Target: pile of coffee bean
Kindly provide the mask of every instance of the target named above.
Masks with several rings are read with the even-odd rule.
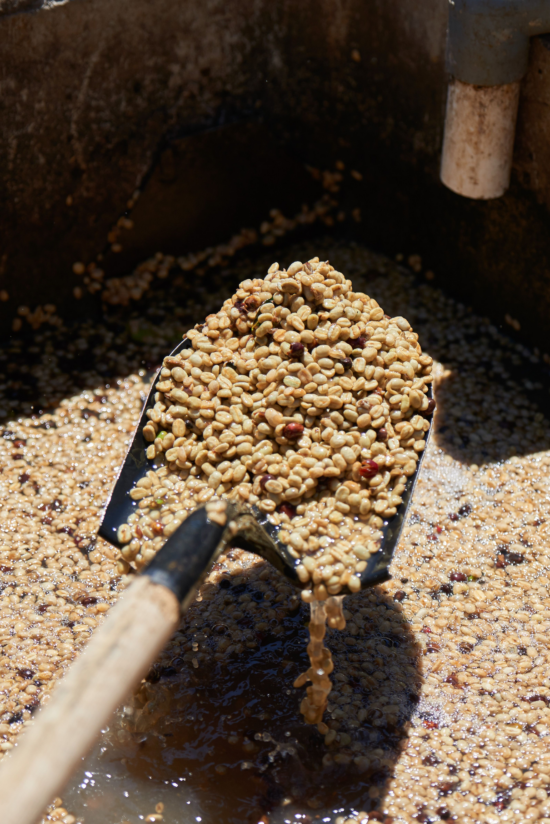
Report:
[[[387,316],[374,298],[354,290],[351,281],[329,264],[315,257],[304,263],[297,261],[284,270],[274,263],[265,278],[247,279],[218,312],[187,333],[191,347],[165,359],[144,436],[150,443],[146,454],[155,466],[131,493],[139,508],[119,530],[125,560],[139,569],[148,562],[197,505],[224,495],[259,506],[281,528],[281,537],[297,560],[304,600],[324,600],[347,587],[353,592],[360,590],[360,576],[370,556],[379,550],[382,523],[394,515],[424,446],[434,402],[428,397],[432,360],[421,348],[406,318]]]

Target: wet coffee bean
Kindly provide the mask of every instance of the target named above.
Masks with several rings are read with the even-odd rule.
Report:
[[[452,572],[449,577],[450,581],[457,582],[464,582],[467,580],[467,576],[465,573],[459,572]]]

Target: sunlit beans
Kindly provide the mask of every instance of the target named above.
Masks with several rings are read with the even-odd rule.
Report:
[[[193,328],[187,334],[193,349],[166,359],[157,388],[157,399],[144,430],[149,456],[162,463],[160,471],[175,479],[174,498],[184,512],[213,497],[226,496],[257,506],[286,528],[283,537],[297,558],[304,558],[300,568],[301,583],[312,583],[314,599],[324,599],[341,591],[359,572],[357,568],[376,548],[381,525],[397,511],[408,477],[414,473],[429,424],[422,411],[431,370],[411,332],[391,321],[368,295],[352,292],[350,283],[329,264],[314,259],[306,264],[296,262],[287,272],[272,266],[267,279],[246,280],[216,314],[209,315],[202,333]],[[168,532],[174,529],[169,500],[138,487],[130,495],[146,510],[154,503]],[[132,525],[127,539],[144,542],[150,530],[144,514],[143,524]],[[399,360],[398,348],[416,353],[399,372],[389,369]],[[329,546],[347,563],[319,561]],[[139,569],[145,555],[139,550],[129,561]],[[369,546],[365,553],[353,553],[355,546]],[[388,470],[395,465],[400,468],[393,474]]]
[[[182,399],[153,410],[154,435],[163,430],[177,436],[173,446],[158,455],[159,468],[139,481],[133,520],[128,524],[132,537],[108,567],[100,545],[87,556],[76,545],[69,531],[82,516],[75,538],[95,532],[99,511],[94,501],[102,501],[124,456],[126,436],[130,436],[141,406],[142,380],[133,388],[116,387],[104,393],[115,401],[96,406],[101,418],[84,420],[77,407],[93,406],[91,393],[81,392],[50,414],[8,424],[18,437],[41,438],[38,456],[2,438],[6,504],[3,510],[10,520],[19,517],[8,496],[26,503],[20,520],[4,532],[5,563],[22,565],[18,571],[19,590],[11,596],[9,585],[2,595],[7,627],[18,634],[5,638],[5,703],[13,700],[26,721],[29,686],[39,700],[45,687],[78,650],[79,636],[87,637],[92,627],[84,621],[91,614],[98,620],[118,593],[110,587],[132,567],[141,568],[201,500],[233,495],[261,506],[304,541],[304,550],[296,551],[307,603],[326,595],[327,625],[340,630],[329,615],[329,595],[356,588],[363,570],[377,560],[378,539],[370,541],[378,518],[382,523],[398,504],[408,481],[404,469],[416,472],[415,443],[425,441],[430,418],[420,410],[427,402],[423,388],[386,388],[386,346],[393,346],[399,358],[391,364],[393,376],[417,384],[426,367],[413,342],[381,327],[369,336],[360,318],[353,318],[353,337],[364,337],[362,353],[373,339],[382,341],[379,353],[360,376],[351,367],[327,380],[328,392],[339,390],[342,406],[316,410],[313,400],[282,394],[283,375],[300,375],[291,371],[267,376],[292,364],[304,369],[310,353],[315,367],[322,371],[313,346],[296,359],[285,356],[267,367],[238,365],[255,361],[254,353],[238,347],[231,349],[235,378],[222,385],[220,372],[202,358],[219,355],[198,350],[191,383],[181,389]],[[414,818],[424,803],[427,817],[441,805],[472,820],[488,815],[495,815],[494,797],[506,787],[477,768],[480,751],[473,736],[464,736],[464,729],[481,729],[490,716],[497,761],[503,781],[520,782],[527,771],[544,764],[546,697],[540,674],[545,668],[544,599],[548,586],[544,569],[548,566],[544,502],[548,491],[548,429],[519,387],[513,390],[477,370],[479,359],[498,362],[498,345],[482,343],[487,327],[470,312],[464,325],[460,314],[451,323],[454,304],[434,289],[435,296],[420,298],[428,310],[424,327],[435,325],[440,351],[446,351],[445,367],[454,372],[441,381],[443,425],[427,467],[427,477],[421,479],[393,566],[393,582],[346,600],[347,633],[330,638],[337,670],[325,715],[326,766],[341,764],[342,769],[370,774],[387,757],[393,763],[383,731],[386,723],[403,733],[401,712],[410,700],[417,664],[406,657],[413,648],[421,654],[423,678],[420,695],[444,713],[444,725],[437,731],[426,730],[430,716],[408,732],[412,745],[399,758],[412,765],[392,779],[392,796],[385,794],[383,815],[399,817],[410,799],[416,799],[408,814]],[[223,623],[229,636],[215,635],[212,644],[195,643],[192,621],[185,623],[162,659],[167,666],[176,654],[197,674],[227,654],[244,664],[257,634],[282,629],[279,610],[287,606],[277,588],[282,579],[272,570],[265,599],[259,605],[235,598],[247,622],[236,623],[224,601],[229,590],[218,587],[219,575],[240,576],[244,557],[236,554],[234,564],[224,555],[224,569],[213,574],[196,605],[203,629]],[[243,421],[225,426],[212,416],[210,423],[186,403],[193,390],[200,401],[203,391],[211,394],[210,402],[243,410]],[[525,778],[526,789],[515,789],[508,810],[524,817],[529,804],[544,818],[544,793]],[[431,784],[454,763],[462,772],[463,791],[452,790],[432,808]],[[32,512],[28,502],[52,502],[58,493],[48,495],[48,474],[61,490],[67,478],[77,481],[70,494],[62,496],[65,510]],[[318,474],[311,498],[306,498],[306,482],[293,507],[284,498],[285,485],[304,470]],[[382,498],[358,472],[363,460],[379,462],[379,474],[392,473]],[[378,391],[383,423],[376,429],[359,419],[374,403],[359,407],[357,399],[366,401]],[[399,277],[394,284],[383,282],[389,305],[406,305],[407,283]],[[356,446],[365,451],[331,479],[336,451]],[[294,419],[305,426],[302,438],[286,444],[276,428]],[[207,452],[203,460],[222,474],[222,482],[213,490],[195,459],[201,450]],[[30,680],[10,668],[34,669],[33,655],[42,655],[51,669]],[[21,723],[4,724],[2,752],[8,751]],[[264,489],[256,495],[258,473],[281,484],[282,492]],[[364,734],[379,717],[383,739],[365,744]],[[242,438],[249,437],[254,465],[235,451]],[[63,589],[73,596],[73,584],[85,584],[83,601],[64,599]],[[330,442],[330,429],[346,435],[346,442],[333,452]],[[268,386],[251,374],[255,368],[269,383],[277,381],[276,398],[266,394]],[[28,467],[14,467],[11,452],[24,452]],[[354,425],[343,413],[354,403],[361,414]],[[185,422],[187,428],[180,445],[172,418]],[[257,448],[261,440],[272,440],[274,452],[267,455]],[[399,395],[410,399],[410,411],[390,402]],[[263,358],[280,358],[269,353],[273,337],[265,337]],[[334,508],[344,516],[340,524],[331,523],[328,516]],[[513,441],[522,445],[514,458],[504,451]],[[219,319],[219,328],[235,331],[228,316]],[[323,398],[316,387],[310,388],[299,378],[308,395]],[[333,352],[350,338],[339,340],[325,357],[337,361]],[[50,573],[57,589],[41,590]],[[262,300],[244,289],[243,301],[247,293],[258,310]],[[41,428],[37,421],[54,422],[60,429]],[[27,495],[35,477],[40,490],[36,495]],[[323,334],[322,306],[314,313]],[[280,416],[271,427],[267,409]],[[41,536],[37,544],[31,543],[35,525]],[[469,513],[457,514],[467,502],[474,508]],[[216,613],[207,611],[213,591]],[[69,419],[76,411],[78,421],[68,430]],[[30,469],[31,480],[17,480]],[[18,562],[18,551],[32,557]],[[354,363],[351,350],[339,349]],[[163,678],[157,686],[160,693],[167,687]],[[175,378],[162,374],[163,381],[176,383]],[[426,787],[417,778],[415,767],[420,770]],[[27,603],[36,597],[36,606],[29,610]],[[59,654],[60,659],[45,657],[47,652]],[[382,633],[386,641],[372,646]],[[410,639],[397,647],[392,640]],[[44,624],[31,622],[43,614]],[[277,394],[289,404],[279,406]],[[384,315],[377,323],[390,325]],[[2,584],[13,579],[8,571]],[[80,488],[83,477],[91,485]],[[464,778],[470,768],[477,775]],[[20,573],[29,568],[28,580]],[[43,632],[39,641],[32,633]],[[374,761],[375,746],[381,748]]]

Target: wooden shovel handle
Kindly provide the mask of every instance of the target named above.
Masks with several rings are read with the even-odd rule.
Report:
[[[132,584],[109,614],[103,626],[96,632],[79,658],[56,687],[51,700],[39,714],[14,751],[0,766],[0,824],[34,824],[46,807],[64,786],[72,772],[94,743],[101,729],[148,668],[179,624],[180,605],[175,595],[166,587],[153,582],[144,574]]]

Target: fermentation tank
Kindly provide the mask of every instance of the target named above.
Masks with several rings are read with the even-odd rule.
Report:
[[[548,424],[550,357],[550,44],[542,23],[533,24],[526,69],[513,79],[505,126],[505,167],[492,194],[459,195],[456,171],[465,141],[474,167],[476,146],[494,160],[487,131],[477,144],[456,103],[457,94],[482,131],[489,100],[501,99],[471,77],[449,77],[446,60],[448,8],[443,0],[267,2],[263,0],[133,0],[0,0],[0,191],[0,433],[16,486],[6,486],[0,566],[10,598],[25,598],[10,578],[26,531],[8,521],[33,482],[35,467],[54,466],[56,446],[38,446],[31,459],[32,427],[45,440],[76,412],[75,482],[32,515],[38,528],[63,533],[95,566],[93,535],[81,535],[78,522],[60,522],[66,496],[86,496],[86,468],[99,453],[105,464],[104,498],[123,453],[94,440],[93,429],[121,417],[120,438],[128,437],[153,372],[184,331],[233,293],[241,277],[263,277],[274,260],[286,266],[305,253],[330,259],[392,313],[407,317],[436,362],[437,427],[391,585],[364,603],[361,621],[348,617],[361,638],[373,632],[368,661],[350,639],[348,661],[365,664],[365,675],[342,677],[341,707],[387,680],[385,649],[405,648],[419,662],[396,688],[396,711],[358,714],[359,748],[313,788],[328,745],[299,719],[293,680],[304,657],[307,615],[298,599],[288,606],[282,638],[266,624],[246,659],[235,660],[224,674],[202,675],[202,620],[211,637],[224,636],[219,623],[209,627],[205,610],[216,585],[209,583],[180,635],[181,656],[154,664],[136,699],[130,698],[51,813],[66,822],[214,822],[268,823],[364,820],[394,821],[485,820],[493,824],[538,803],[530,820],[550,821],[544,716],[550,703],[545,637],[548,558],[542,554],[550,444]],[[490,786],[475,787],[491,766],[483,746],[506,746],[473,709],[471,724],[455,735],[462,704],[470,711],[469,672],[479,679],[475,698],[518,744]],[[238,552],[220,574],[228,593],[262,603],[272,583],[258,570],[251,576]],[[432,622],[430,610],[456,595],[467,601],[453,653],[429,670],[428,662],[445,649],[446,610]],[[0,706],[0,750],[8,754],[13,730],[39,706],[28,686],[29,705]],[[512,591],[518,600],[474,633],[484,608],[483,586],[496,575],[503,582],[495,601]],[[400,803],[386,782],[409,769],[426,791],[426,802]],[[439,543],[464,527],[455,558],[429,574]],[[503,536],[474,537],[491,520],[489,505],[502,508]],[[64,589],[57,602],[96,608],[102,598]],[[464,755],[482,728],[484,742],[468,769],[450,756],[453,747]],[[516,610],[520,638],[495,631]],[[536,568],[538,608],[522,586]],[[407,614],[401,636],[380,614]],[[45,385],[39,361],[43,353],[56,359]],[[128,379],[128,404],[114,397]],[[36,677],[19,663],[19,682]],[[335,726],[344,748],[355,740]],[[517,513],[513,514],[513,495],[526,495]],[[31,564],[38,542],[20,556]],[[415,756],[406,736],[417,728]],[[369,745],[370,760],[351,767]],[[55,606],[54,584],[41,587]],[[35,581],[50,563],[41,555]],[[407,601],[422,601],[409,616]],[[447,155],[440,178],[444,133]],[[102,620],[100,608],[85,629]],[[179,677],[188,665],[190,687]],[[194,758],[202,780],[192,779]]]

